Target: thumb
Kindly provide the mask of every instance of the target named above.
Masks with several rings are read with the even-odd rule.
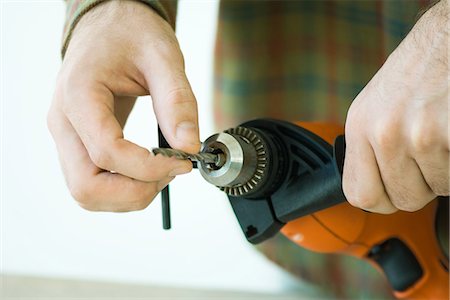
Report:
[[[167,52],[152,62],[151,67],[146,69],[143,73],[146,80],[153,103],[153,107],[162,132],[171,147],[191,153],[196,153],[200,150],[200,146],[197,103],[185,73],[182,55],[179,49],[174,50],[171,56]]]

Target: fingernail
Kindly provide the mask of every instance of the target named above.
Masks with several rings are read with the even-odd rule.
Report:
[[[179,122],[176,128],[176,138],[191,144],[196,145],[200,143],[200,141],[197,141],[198,137],[198,129],[195,123],[188,121]]]
[[[173,177],[179,175],[185,174],[190,172],[190,169],[185,168],[187,167],[183,167],[181,168],[176,168],[170,172],[168,176]]]

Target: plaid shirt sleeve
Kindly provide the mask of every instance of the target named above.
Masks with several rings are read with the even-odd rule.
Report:
[[[84,14],[88,12],[89,10],[102,3],[109,0],[66,0],[66,17],[63,34],[62,46],[61,53],[63,58],[67,48],[73,31],[75,27]],[[135,0],[146,4],[153,9],[175,29],[176,14],[177,10],[177,0]]]

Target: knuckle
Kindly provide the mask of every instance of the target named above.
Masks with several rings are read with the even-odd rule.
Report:
[[[433,128],[435,127],[431,123],[433,121],[429,121],[430,123],[426,124],[426,122],[422,122],[416,123],[413,127],[411,135],[411,143],[414,151],[418,153],[422,153],[427,152],[435,147],[436,147],[437,140],[436,135],[439,131],[437,133]]]
[[[190,88],[186,86],[187,87],[181,87],[170,90],[166,95],[166,102],[169,102],[174,105],[186,105],[186,104],[190,105],[195,104],[196,106],[196,101],[194,96]],[[183,74],[179,76],[184,76]]]
[[[396,120],[392,118],[388,118],[380,122],[374,127],[373,132],[373,141],[379,149],[383,149],[390,148],[397,145],[399,141],[399,128],[398,124]]]
[[[360,191],[357,187],[356,189],[356,184],[354,181],[354,183],[350,185],[346,184],[343,185],[343,189],[345,196],[347,200],[352,206],[366,210],[370,210],[374,208],[377,204],[378,203],[377,198],[372,196],[368,195],[370,193]]]
[[[375,208],[377,206],[378,202],[376,197],[370,197],[372,196],[353,194],[355,195],[348,195],[347,198],[348,202],[353,206],[360,208],[364,210],[371,210]]]

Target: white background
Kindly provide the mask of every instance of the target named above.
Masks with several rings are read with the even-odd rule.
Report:
[[[54,145],[46,127],[46,113],[49,106],[60,61],[59,51],[64,12],[63,0],[52,1],[2,1],[1,30],[1,214],[1,272],[7,273],[170,285],[255,291],[272,293],[303,288],[298,282],[268,261],[246,242],[224,194],[205,182],[197,172],[177,178],[171,186],[173,230],[162,231],[159,197],[145,211],[122,214],[84,212],[72,199],[65,186]],[[178,34],[182,49],[185,54],[187,73],[199,102],[202,140],[213,133],[211,110],[212,54],[217,14],[217,1],[181,1],[179,9]],[[126,137],[139,144],[150,148],[156,146],[156,127],[149,98],[141,98],[137,103],[126,129]]]

